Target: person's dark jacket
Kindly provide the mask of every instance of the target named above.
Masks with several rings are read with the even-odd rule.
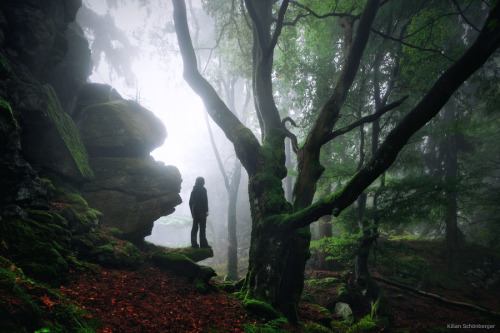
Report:
[[[208,201],[206,188],[200,184],[196,184],[193,188],[190,197],[189,204],[192,216],[202,214],[206,214],[208,211]]]

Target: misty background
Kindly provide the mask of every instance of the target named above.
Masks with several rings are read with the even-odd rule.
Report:
[[[208,121],[227,176],[232,176],[236,156],[233,148],[221,130],[207,117],[201,100],[183,80],[182,64],[172,20],[172,3],[154,0],[123,1],[119,0],[84,0],[76,20],[83,28],[92,50],[93,74],[88,78],[91,82],[108,84],[114,88],[125,98],[135,100],[153,112],[166,126],[168,136],[164,144],[152,152],[153,159],[178,167],[183,180],[180,194],[183,202],[174,213],[155,222],[152,233],[146,240],[158,245],[170,247],[190,247],[190,233],[192,222],[188,203],[191,190],[198,176],[204,177],[209,199],[209,216],[207,220],[207,238],[216,255],[202,263],[214,266],[221,265],[222,271],[227,260],[227,215],[228,197],[223,178],[215,157],[209,134]],[[196,37],[200,64],[205,67],[206,74],[211,75],[206,62],[213,57],[213,48],[216,43],[213,30],[214,24],[201,8],[201,1],[188,1],[190,20],[202,27]],[[238,194],[237,213],[238,255],[245,257],[248,252],[251,222],[248,200],[246,173],[243,169]],[[242,108],[245,97],[243,83],[239,83],[240,94],[236,94],[235,107]]]

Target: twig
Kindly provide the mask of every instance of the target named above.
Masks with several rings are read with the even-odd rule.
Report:
[[[462,302],[454,301],[447,299],[438,295],[422,291],[400,283],[393,281],[380,277],[372,276],[372,278],[381,282],[403,289],[416,293],[420,295],[436,299],[444,303],[457,306],[471,310],[479,311],[480,312],[497,317],[500,317],[500,313],[488,310],[484,308],[471,304]]]

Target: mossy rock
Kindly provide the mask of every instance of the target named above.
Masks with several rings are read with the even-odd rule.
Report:
[[[226,281],[225,281],[219,285],[219,288],[224,291],[230,293],[234,293],[236,289],[234,284],[230,282]]]
[[[151,257],[155,265],[162,269],[168,270],[172,272],[177,275],[187,278],[191,283],[195,279],[199,272],[201,267],[192,260],[184,255],[178,253],[163,251],[158,251]]]
[[[116,255],[118,262],[119,266],[126,268],[137,268],[141,266],[144,262],[142,258],[140,250],[133,244],[129,242],[125,242],[124,246],[120,247],[116,250]]]
[[[91,318],[88,312],[64,299],[63,297],[45,285],[41,285],[25,276],[24,272],[15,264],[6,258],[0,256],[0,332],[94,332],[97,326],[97,322]],[[40,304],[45,304],[44,298],[53,303],[51,306],[46,306],[40,307]]]
[[[16,267],[4,257],[0,257],[1,264],[0,269],[0,326],[3,332],[32,332],[40,327],[42,320],[42,312],[40,308],[36,303],[32,301],[22,284],[17,282],[20,276],[25,276],[20,269]]]
[[[245,298],[243,301],[243,307],[248,311],[265,321],[270,321],[281,317],[279,312],[273,308],[270,304],[266,302],[253,299]]]
[[[21,268],[38,280],[54,284],[59,284],[65,281],[69,272],[69,266],[65,258],[71,253],[71,234],[67,228],[67,221],[55,212],[35,210],[27,210],[28,219],[10,219],[4,220],[0,227],[0,239],[4,247],[4,254],[11,258],[15,258]]]
[[[213,257],[214,255],[212,248],[199,248],[185,247],[187,248],[173,249],[170,251],[175,252],[185,256],[189,258],[195,262],[197,262]]]
[[[187,257],[178,253],[170,252],[161,250],[156,252],[152,257],[153,263],[160,268],[170,271],[176,275],[184,277],[189,281],[194,283],[197,289],[202,293],[206,293],[209,291],[215,288],[209,284],[209,280],[216,275],[215,271],[211,268],[206,266],[201,266],[195,263],[194,261]]]
[[[214,291],[218,289],[209,283],[209,280],[217,275],[214,270],[210,267],[206,266],[201,266],[200,270],[195,278],[193,282],[195,286],[200,293],[205,294],[209,292],[210,291]]]
[[[340,284],[341,280],[337,278],[333,277],[325,277],[327,278],[319,279],[315,279],[307,280],[306,283],[313,287],[315,287],[325,289],[330,289],[334,288]]]

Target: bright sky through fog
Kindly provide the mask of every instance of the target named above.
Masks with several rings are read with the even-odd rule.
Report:
[[[189,174],[211,157],[211,148],[209,144],[207,130],[203,115],[204,109],[200,99],[183,80],[182,73],[182,62],[178,53],[170,54],[168,59],[161,59],[154,48],[149,42],[147,31],[141,46],[141,56],[133,63],[133,71],[136,75],[138,88],[140,93],[139,102],[161,119],[167,128],[168,136],[163,146],[155,150],[151,155],[157,160],[162,161],[169,165],[174,165],[179,168],[185,182],[190,183]],[[146,11],[138,7],[136,2],[128,2],[125,8],[112,9],[110,13],[114,19],[117,26],[126,32],[132,44],[138,43],[131,38],[133,31],[142,25],[146,16]],[[94,69],[93,75],[89,78],[91,82],[107,83],[114,87],[125,99],[136,99],[136,87],[127,87],[122,78],[109,79],[109,68],[105,61],[101,61],[99,67]],[[148,25],[146,29],[153,24],[166,24],[167,20],[171,20],[167,13],[155,12],[147,21]],[[106,12],[106,0],[87,0],[87,6],[101,15]],[[171,38],[176,38],[172,33]]]

